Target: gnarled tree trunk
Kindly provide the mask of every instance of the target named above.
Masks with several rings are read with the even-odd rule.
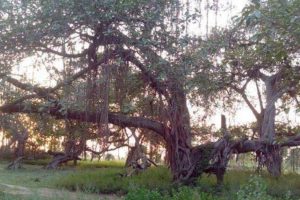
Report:
[[[53,152],[49,151],[48,154],[52,155],[53,157],[52,161],[45,166],[45,169],[56,169],[63,164],[68,162],[69,161],[74,161],[75,159],[78,160],[82,160],[77,156],[73,156],[66,154],[62,152]]]
[[[191,151],[192,147],[191,142],[190,123],[190,119],[188,109],[186,103],[186,98],[184,94],[183,89],[174,86],[172,93],[172,97],[169,102],[169,111],[168,115],[170,124],[168,130],[166,130],[165,137],[166,143],[169,162],[174,181],[182,182],[187,180],[191,175],[194,169],[194,165],[191,156]]]
[[[86,140],[84,134],[80,137],[79,141],[78,141],[74,138],[74,134],[75,133],[71,132],[75,130],[72,130],[67,124],[67,130],[70,131],[66,142],[65,143],[64,148],[64,152],[53,152],[49,151],[48,153],[53,156],[53,158],[51,162],[44,168],[49,169],[55,169],[62,165],[63,164],[68,162],[69,161],[73,161],[74,165],[76,165],[78,160],[82,160],[79,157],[82,152],[86,149]]]
[[[262,114],[263,118],[262,119],[260,134],[260,139],[266,143],[259,153],[259,159],[260,165],[266,165],[268,172],[273,176],[277,177],[281,175],[281,165],[282,161],[281,148],[278,146],[274,145],[275,133],[275,122],[276,110],[275,103],[278,97],[278,91],[276,91],[276,83],[274,78],[269,78],[265,80],[266,90],[266,106]]]
[[[15,155],[18,159],[18,157],[23,157],[25,154],[25,150],[26,142],[28,137],[27,134],[24,138],[23,136],[18,139],[17,142],[17,146],[15,150]]]

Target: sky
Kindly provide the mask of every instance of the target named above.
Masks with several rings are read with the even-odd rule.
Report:
[[[238,15],[249,1],[250,0],[218,0],[219,7],[217,16],[214,10],[210,10],[208,14],[208,16],[206,11],[207,3],[207,1],[205,0],[189,0],[191,3],[191,10],[198,9],[198,11],[200,6],[201,8],[201,16],[202,14],[201,20],[198,20],[198,23],[194,24],[189,27],[189,32],[193,34],[198,35],[199,33],[206,34],[207,26],[208,24],[208,33],[212,28],[219,27],[228,27],[230,23],[232,17]],[[212,0],[209,0],[209,7],[213,6]],[[207,21],[208,19],[208,23],[207,25]],[[186,1],[188,0],[183,0]]]

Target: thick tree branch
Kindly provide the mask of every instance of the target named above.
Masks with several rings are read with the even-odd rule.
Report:
[[[11,77],[6,74],[0,74],[0,78],[4,79],[4,80],[18,88],[19,88],[23,90],[36,93],[39,96],[45,98],[51,95],[51,88],[44,88],[37,86],[26,83],[22,83],[22,82],[16,79]]]
[[[248,78],[247,78],[246,82],[244,84],[241,89],[243,91],[245,91],[247,86],[248,86],[249,82],[253,79],[250,77]]]
[[[270,77],[268,76],[260,71],[261,70],[257,70],[258,77],[265,82],[265,81]]]
[[[231,87],[238,93],[240,94],[250,109],[258,121],[259,119],[260,121],[260,114],[251,103],[246,94],[245,95],[245,90],[239,88],[235,86]]]
[[[43,44],[38,44],[42,47],[41,48],[37,48],[37,51],[45,52],[46,53],[50,53],[61,56],[67,58],[80,58],[86,56],[88,51],[87,49],[81,52],[82,53],[74,54],[70,54],[62,51],[58,51],[50,48]]]
[[[44,107],[46,106],[41,105],[27,104],[22,103],[18,104],[7,104],[0,107],[0,112],[5,113],[24,113],[28,114],[33,113],[39,114],[40,113],[46,113],[59,119],[64,119],[77,120],[82,122],[86,122],[97,123],[97,120],[101,114],[101,112],[97,113],[98,112],[90,112],[73,110],[69,109],[64,111],[62,115],[60,109],[62,109],[58,106]],[[123,127],[130,127],[145,128],[153,131],[165,138],[165,131],[166,127],[162,124],[156,121],[149,119],[141,117],[133,117],[119,114],[115,113],[108,113],[108,122],[115,125]]]
[[[262,97],[261,91],[260,91],[257,80],[255,80],[256,87],[258,98],[261,111],[262,113],[264,109],[264,107]]]
[[[122,57],[126,59],[138,67],[141,71],[146,79],[150,84],[150,86],[154,89],[159,93],[163,95],[167,98],[169,96],[166,90],[166,85],[157,79],[155,74],[152,72],[142,63],[135,57],[133,52],[129,52],[127,51]],[[117,30],[116,31],[116,35],[115,37],[119,39],[116,41],[121,41],[125,44],[129,46],[132,46],[140,51],[144,56],[149,63],[153,63],[157,64],[161,61],[162,61],[169,64],[169,62],[160,56],[152,49],[148,46],[142,45],[139,43],[141,42],[134,38],[130,38],[121,32]]]
[[[121,144],[123,145],[119,145],[115,147],[110,148],[108,147],[100,151],[96,151],[91,149],[91,148],[87,147],[86,146],[84,150],[92,153],[96,155],[102,155],[102,154],[107,152],[116,150],[122,147],[127,147],[130,145],[126,144]]]
[[[300,144],[300,134],[297,135],[292,137],[290,137],[283,142],[281,144],[282,147],[288,146],[287,147],[295,146],[299,146]]]
[[[145,81],[149,82],[151,87],[155,90],[160,94],[165,96],[168,100],[169,96],[167,92],[166,87],[166,86],[158,80],[157,79],[140,61],[134,56],[130,53],[124,56],[126,60],[131,62],[132,63],[141,70],[142,73],[145,78]]]
[[[260,151],[264,151],[264,148],[268,145],[272,146],[272,145],[280,147],[289,147],[300,146],[300,134],[297,135],[292,137],[289,137],[287,138],[283,141],[278,143],[272,144],[263,140],[257,140],[259,139],[254,140],[250,140],[246,138],[235,140],[233,140],[229,141],[231,147],[229,148],[232,148],[233,153],[238,154],[252,152]],[[216,146],[219,148],[223,148],[216,145],[220,140],[219,141],[212,143],[208,143],[200,145],[199,147],[203,148],[212,146]]]

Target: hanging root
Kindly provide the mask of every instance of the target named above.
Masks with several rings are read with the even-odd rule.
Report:
[[[269,173],[274,177],[279,177],[281,174],[281,165],[282,161],[281,148],[279,145],[268,144],[264,144],[257,152],[256,150],[256,159],[258,162],[257,172],[260,172],[264,166],[266,166]]]

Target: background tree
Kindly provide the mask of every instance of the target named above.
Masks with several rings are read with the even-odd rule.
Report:
[[[237,93],[249,108],[252,112],[256,119],[256,137],[267,144],[261,149],[257,148],[257,153],[261,164],[266,165],[269,171],[272,175],[279,176],[281,169],[281,157],[280,148],[271,144],[276,143],[283,134],[276,131],[275,117],[282,111],[282,106],[276,108],[276,103],[285,104],[285,108],[295,106],[299,95],[300,72],[299,61],[299,21],[298,17],[299,9],[299,1],[280,1],[272,0],[265,2],[255,1],[244,9],[241,17],[235,19],[235,24],[231,29],[227,30],[215,31],[208,40],[200,43],[202,48],[194,54],[209,54],[200,64],[201,65],[208,63],[205,71],[211,79],[211,83],[215,83],[209,91],[222,91],[222,95],[228,96],[229,100],[236,101],[236,96],[231,94]],[[292,99],[296,102],[289,101],[287,105],[287,99]],[[255,101],[251,96],[256,93]]]

